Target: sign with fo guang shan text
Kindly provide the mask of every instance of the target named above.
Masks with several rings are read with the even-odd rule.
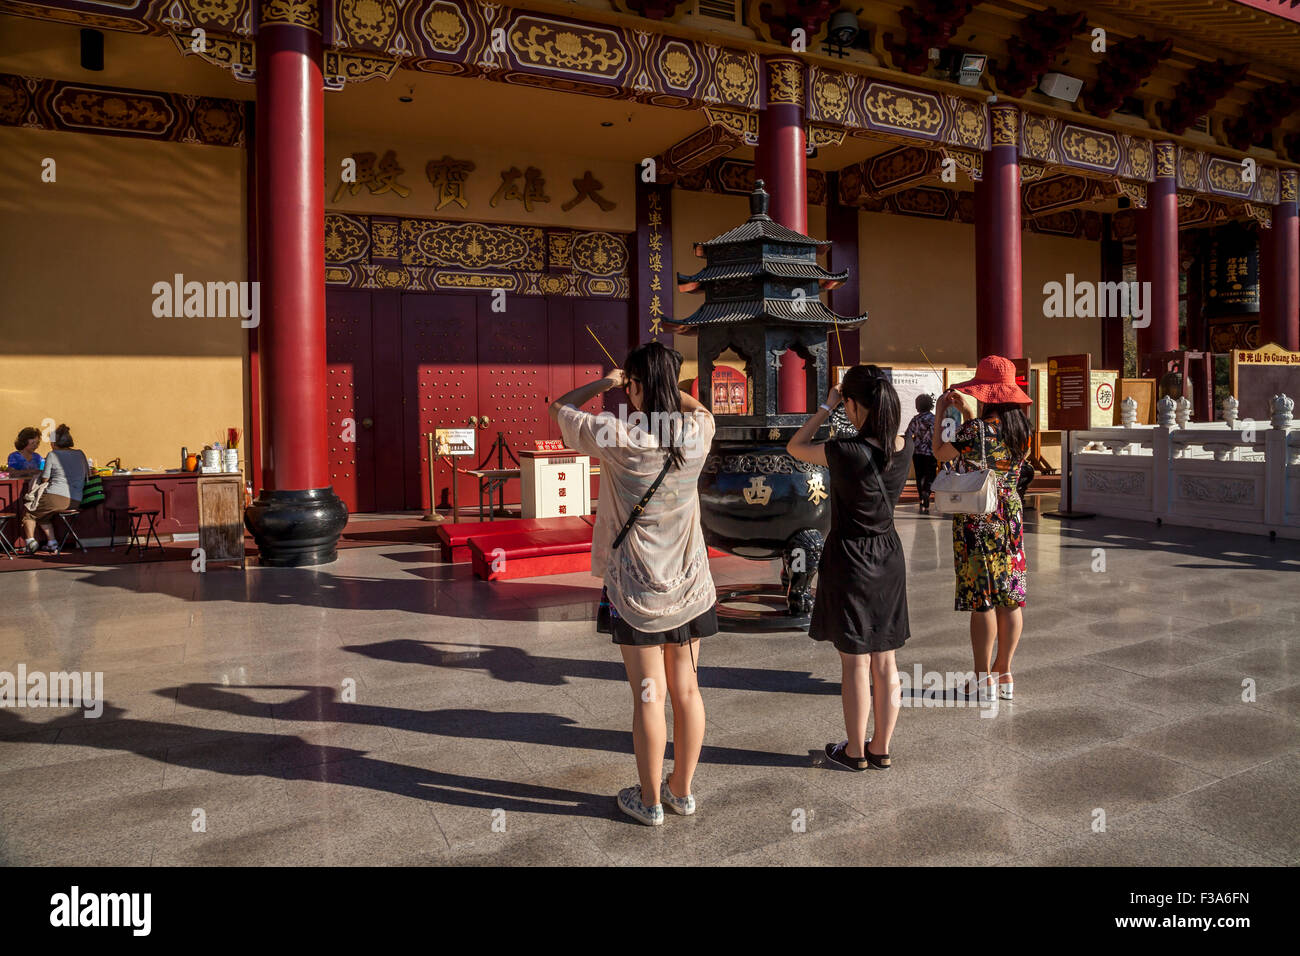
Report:
[[[1085,430],[1092,426],[1093,395],[1090,353],[1076,354],[1048,358],[1048,429],[1056,431]]]
[[[1255,350],[1233,350],[1231,371],[1232,393],[1239,401],[1239,417],[1257,420],[1268,420],[1271,414],[1271,400],[1274,395],[1285,394],[1293,399],[1300,396],[1300,352],[1293,352],[1271,344]]]

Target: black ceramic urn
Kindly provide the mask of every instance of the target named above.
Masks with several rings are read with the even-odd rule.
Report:
[[[676,331],[697,336],[701,399],[714,411],[718,430],[699,481],[702,526],[708,545],[751,560],[783,560],[780,589],[759,585],[728,589],[719,593],[719,620],[724,628],[765,630],[807,627],[813,600],[811,585],[830,525],[829,476],[825,467],[797,461],[784,450],[787,441],[824,399],[830,384],[826,336],[834,326],[857,328],[867,316],[841,317],[828,310],[819,295],[844,281],[848,272],[830,273],[818,264],[816,255],[830,245],[784,227],[767,216],[768,196],[760,179],[751,197],[751,216],[744,224],[695,247],[707,266],[693,276],[678,275],[680,290],[704,293],[705,301],[689,318],[666,321]],[[715,405],[714,371],[725,352],[740,360],[746,380],[747,401]],[[779,408],[778,391],[782,363],[790,364],[789,351],[803,361],[800,408]],[[780,590],[783,607],[766,614],[728,609],[727,603]],[[730,395],[721,385],[717,394]]]

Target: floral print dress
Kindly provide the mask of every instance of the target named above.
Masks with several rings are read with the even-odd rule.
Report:
[[[1013,458],[999,436],[1000,422],[995,418],[971,420],[962,426],[951,443],[958,453],[956,463],[961,471],[979,469],[981,461],[981,427],[984,433],[984,450],[989,468],[998,476],[998,505],[996,511],[986,515],[954,515],[953,520],[953,537],[956,584],[955,611],[982,611],[997,607],[1023,607],[1026,599],[1026,564],[1024,551],[1022,504],[1017,492],[1017,483],[1024,457]]]

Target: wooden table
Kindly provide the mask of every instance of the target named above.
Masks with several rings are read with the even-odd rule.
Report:
[[[105,501],[87,508],[72,520],[80,538],[89,545],[107,545],[111,536],[109,509],[124,513],[130,508],[159,511],[154,528],[159,535],[195,534],[199,531],[198,483],[204,474],[178,472],[134,472],[103,476]],[[0,478],[0,511],[13,511],[15,504],[21,501],[28,478]],[[227,477],[233,480],[240,477],[232,473]]]

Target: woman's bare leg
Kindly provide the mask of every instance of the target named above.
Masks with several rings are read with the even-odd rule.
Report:
[[[705,710],[699,688],[695,668],[699,658],[700,640],[690,641],[690,645],[665,644],[665,672],[673,711],[674,768],[669,780],[674,796],[684,797],[692,793],[693,776],[701,753],[706,723]]]
[[[663,646],[644,647],[620,645],[634,699],[633,722],[634,747],[643,803],[647,806],[658,804],[667,734],[664,708],[666,689]]]
[[[1012,659],[1022,633],[1023,625],[1023,616],[1019,607],[997,607],[995,611],[996,615],[997,654],[992,666],[993,673],[1000,675],[1010,675]],[[999,677],[999,682],[1007,683]]]
[[[990,672],[994,645],[997,635],[997,624],[994,611],[991,609],[986,611],[972,612],[970,619],[970,634],[973,654],[976,682],[983,681]]]
[[[874,730],[870,741],[877,746],[876,755],[888,754],[890,741],[900,712],[899,682],[894,651],[889,651],[870,654],[871,671],[876,692],[872,704],[874,719]]]
[[[847,740],[846,751],[847,756],[861,760],[864,755],[863,750],[871,711],[870,672],[870,654],[847,654],[841,651],[842,675],[842,703]],[[887,693],[883,686],[878,684],[878,689]]]

